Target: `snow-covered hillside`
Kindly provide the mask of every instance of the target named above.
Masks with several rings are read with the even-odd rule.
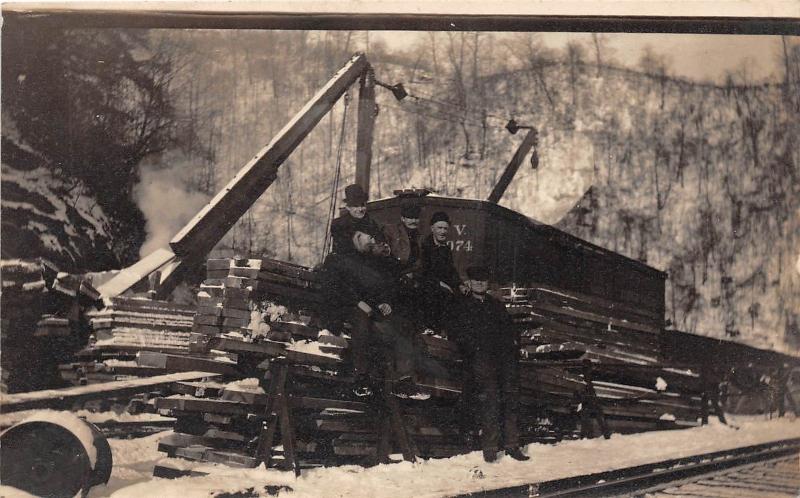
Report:
[[[80,183],[72,184],[56,177],[38,153],[18,141],[11,122],[4,118],[3,123],[1,188],[2,226],[2,255],[3,259],[44,257],[66,271],[75,271],[113,267],[116,263],[107,231],[108,220],[91,196],[85,194]]]

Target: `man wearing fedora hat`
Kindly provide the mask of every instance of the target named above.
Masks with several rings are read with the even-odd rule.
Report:
[[[385,243],[384,237],[380,227],[369,215],[366,210],[367,194],[359,184],[352,184],[345,187],[344,213],[333,221],[331,225],[331,233],[333,244],[332,252],[342,254],[355,252],[351,240],[353,235],[356,231],[360,231],[375,238],[377,243],[381,244]]]
[[[473,265],[466,270],[469,295],[460,299],[453,308],[448,335],[458,344],[463,356],[466,374],[462,396],[462,429],[466,436],[477,421],[481,431],[481,444],[486,462],[494,461],[500,448],[501,430],[505,453],[516,460],[529,460],[520,450],[517,423],[519,381],[517,377],[517,365],[519,354],[519,341],[510,316],[502,303],[488,294],[490,271],[483,265]]]

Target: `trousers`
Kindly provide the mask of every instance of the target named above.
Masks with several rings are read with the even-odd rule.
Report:
[[[502,448],[515,448],[519,446],[518,417],[519,387],[516,362],[483,352],[477,351],[465,357],[465,369],[464,390],[462,394],[461,429],[464,433],[474,430],[477,425],[481,432],[481,445],[483,450],[496,451],[500,449],[502,436]]]
[[[391,373],[391,380],[413,377],[416,372],[434,376],[445,376],[447,371],[436,360],[423,356],[415,345],[416,328],[412,322],[400,314],[393,312],[389,316],[376,320],[357,308],[350,321],[352,328],[350,346],[352,362],[356,375],[377,379],[383,379],[387,371]]]

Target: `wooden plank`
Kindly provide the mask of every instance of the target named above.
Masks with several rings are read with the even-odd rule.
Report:
[[[175,253],[168,248],[158,248],[157,250],[130,266],[123,269],[116,275],[98,287],[97,290],[103,297],[113,297],[121,294],[146,278],[152,273],[162,267],[178,259]]]
[[[178,396],[180,397],[155,398],[155,405],[157,410],[173,410],[189,412],[221,414],[222,415],[246,415],[249,413],[255,413],[256,407],[250,404],[231,401],[227,401],[186,396]]]
[[[277,273],[262,270],[258,275],[259,283],[263,283],[265,282],[288,287],[293,287],[314,292],[318,292],[322,287],[319,283],[307,280],[301,277],[288,276]]]
[[[192,435],[180,433],[172,433],[161,438],[158,443],[157,451],[166,453],[170,456],[175,455],[175,451],[180,448],[191,446],[204,446],[219,449],[238,449],[242,447],[241,442],[233,441],[229,439]]]
[[[624,322],[591,313],[568,309],[541,303],[530,303],[530,309],[535,313],[557,323],[569,323],[596,334],[601,333],[610,337],[616,337],[625,342],[658,344],[658,329],[651,327],[635,325],[639,328],[632,327],[630,322]]]
[[[186,448],[178,448],[174,451],[176,456],[191,460],[214,463],[221,463],[229,466],[247,468],[254,468],[258,466],[260,462],[258,459],[246,454],[239,452],[217,450],[202,446],[191,446]]]
[[[206,397],[213,398],[218,397],[224,388],[224,384],[213,382],[199,382],[183,381],[181,382],[175,382],[170,385],[169,391],[175,394],[179,394],[188,395],[196,397]]]
[[[617,309],[630,313],[638,314],[655,321],[659,322],[663,320],[663,315],[654,312],[643,308],[630,306],[629,304],[604,298],[599,296],[586,294],[575,291],[567,290],[539,283],[532,283],[529,287],[521,289],[514,289],[519,297],[515,301],[524,300],[528,299],[533,294],[535,290],[541,290],[566,297],[573,300],[580,301],[596,306],[603,307],[610,310]],[[508,296],[510,288],[503,288],[504,297]]]
[[[220,400],[229,401],[254,405],[266,405],[267,394],[263,392],[252,390],[245,390],[229,388],[222,389],[220,396]]]
[[[304,352],[291,350],[287,350],[285,354],[288,361],[292,363],[300,364],[313,365],[325,367],[335,367],[341,364],[342,360],[337,358]]]
[[[228,270],[233,264],[233,259],[227,258],[211,258],[206,260],[206,270]]]
[[[217,377],[216,373],[197,371],[189,371],[159,376],[110,382],[62,389],[46,390],[14,394],[0,394],[0,404],[4,412],[17,411],[36,408],[44,408],[93,399],[101,399],[113,396],[124,396],[144,392],[148,392],[156,388],[169,385],[175,382],[200,379],[206,377]]]
[[[370,405],[366,403],[350,401],[329,399],[300,396],[292,396],[290,399],[290,404],[292,408],[303,409],[314,409],[318,410],[331,409],[342,409],[351,410],[359,412],[366,412],[370,410]]]
[[[223,351],[237,353],[242,353],[258,355],[262,355],[266,357],[274,357],[286,355],[285,345],[275,342],[270,341],[248,342],[222,337],[211,337],[208,341],[208,348]]]
[[[377,451],[375,442],[371,441],[364,441],[342,440],[336,439],[333,443],[334,454],[342,456],[375,456]]]
[[[185,257],[206,254],[229,230],[276,178],[278,168],[314,127],[332,107],[345,91],[368,66],[365,54],[359,54],[352,58],[346,64],[295,116],[276,136],[269,144],[256,154],[212,200],[170,241],[170,245],[175,254]]]
[[[174,479],[182,477],[199,477],[208,475],[208,472],[203,472],[191,470],[177,469],[161,464],[154,466],[153,473],[153,477],[170,479]]]
[[[346,419],[320,419],[316,420],[317,427],[319,431],[334,432],[357,433],[363,433],[376,434],[376,424],[372,421],[359,417],[350,417]]]
[[[160,353],[145,351],[141,351],[137,358],[137,364],[144,366],[163,368],[169,371],[205,371],[228,375],[238,375],[240,372],[235,364],[217,361],[210,359]]]
[[[296,376],[315,379],[344,384],[352,384],[355,378],[351,375],[346,375],[338,371],[322,370],[318,371],[304,365],[290,365],[290,372],[293,377]]]
[[[251,315],[251,311],[249,308],[248,304],[245,303],[242,307],[233,306],[229,306],[223,305],[221,315],[226,318],[234,318],[244,320],[244,324],[246,325],[249,323]]]
[[[579,310],[567,307],[561,307],[541,302],[537,302],[533,305],[537,308],[545,310],[555,313],[568,315],[593,321],[605,325],[611,325],[616,327],[634,330],[647,333],[655,334],[659,334],[659,329],[655,327],[645,324],[637,323],[606,316],[591,312]]]
[[[600,315],[659,328],[663,328],[663,319],[654,319],[649,316],[644,315],[631,310],[623,309],[618,306],[605,306],[572,297],[565,294],[544,289],[532,289],[531,295],[528,297],[529,302],[543,302],[562,307],[569,307],[577,310],[596,313]]]
[[[319,282],[319,277],[318,273],[306,267],[286,262],[273,259],[264,258],[260,260],[260,267],[262,271],[274,273],[291,277],[310,282]]]
[[[296,299],[309,304],[316,305],[322,302],[322,298],[321,293],[310,290],[290,287],[285,285],[281,285],[263,281],[260,280],[258,292],[263,295],[272,296],[279,299],[290,300]]]
[[[294,336],[297,336],[302,338],[316,340],[319,334],[319,328],[313,327],[302,323],[274,321],[275,322],[268,322],[271,329],[273,328],[280,331],[287,332]]]

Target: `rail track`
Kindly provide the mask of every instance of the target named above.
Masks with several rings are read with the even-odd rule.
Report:
[[[465,497],[574,497],[641,496],[662,498],[668,496],[717,497],[749,497],[784,496],[795,497],[800,495],[800,437],[763,444],[669,460],[655,463],[574,477],[461,495]]]

